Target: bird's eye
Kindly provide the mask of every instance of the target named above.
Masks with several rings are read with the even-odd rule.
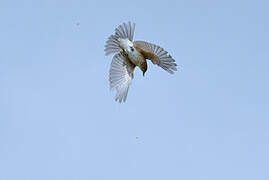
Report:
[[[134,51],[134,48],[132,47],[130,47],[131,51]]]

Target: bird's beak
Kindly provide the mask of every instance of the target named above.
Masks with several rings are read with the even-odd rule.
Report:
[[[145,72],[143,72],[143,77],[145,74]]]

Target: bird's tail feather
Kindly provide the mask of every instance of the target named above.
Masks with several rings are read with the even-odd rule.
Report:
[[[128,40],[133,41],[134,32],[135,28],[135,23],[127,22],[129,23],[124,23],[118,26],[115,30],[115,34],[110,36],[106,42],[105,47],[105,55],[109,55],[114,53],[118,53],[122,50],[121,49],[119,45],[119,38],[126,39],[130,39]]]

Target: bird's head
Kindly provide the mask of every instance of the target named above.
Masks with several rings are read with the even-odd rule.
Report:
[[[144,77],[146,70],[147,72],[147,65],[146,61],[139,66],[139,67],[141,70],[143,74]]]

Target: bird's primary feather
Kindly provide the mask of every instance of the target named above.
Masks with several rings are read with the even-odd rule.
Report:
[[[131,82],[133,78],[133,72],[135,67],[128,59],[128,58],[121,53],[119,53],[114,56],[112,60],[110,69],[109,73],[110,89],[112,90],[116,90],[117,92],[115,98],[115,100],[120,102],[121,103],[122,101],[125,102],[127,97],[128,92]]]
[[[155,64],[156,64],[168,72],[172,74],[175,72],[173,71],[177,71],[175,60],[169,55],[167,51],[164,50],[164,49],[157,45],[143,41],[134,41],[134,46],[146,59],[150,59],[154,65]]]

